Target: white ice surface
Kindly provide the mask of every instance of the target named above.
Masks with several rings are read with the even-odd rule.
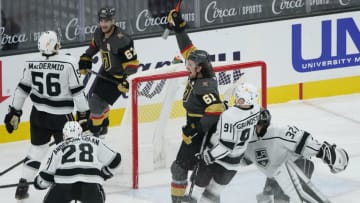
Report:
[[[330,142],[335,143],[348,151],[350,158],[349,166],[344,172],[337,174],[331,174],[327,166],[317,159],[315,161],[315,170],[312,181],[333,203],[360,203],[360,197],[360,94],[353,94],[343,96],[331,97],[272,105],[268,107],[273,116],[273,122],[291,124],[295,124],[299,127],[308,131],[317,139],[320,141],[326,140]],[[111,182],[105,184],[105,190],[107,194],[107,202],[112,203],[124,202],[139,203],[170,203],[170,174],[169,169],[163,169],[140,176],[140,189],[134,190],[111,184]],[[265,177],[257,171],[255,167],[252,166],[241,169],[229,186],[225,190],[222,195],[222,202],[227,203],[256,203],[255,195],[261,191],[264,183]],[[26,154],[29,143],[28,141],[5,144],[0,144],[0,172],[22,159]],[[22,167],[18,167],[0,177],[0,185],[17,183]],[[4,203],[17,202],[14,198],[15,188],[8,188],[6,189],[0,189],[0,203]],[[40,203],[46,191],[39,191],[31,187],[30,190],[30,198],[25,201],[27,203]],[[111,128],[109,133],[121,133],[115,132],[117,128]]]

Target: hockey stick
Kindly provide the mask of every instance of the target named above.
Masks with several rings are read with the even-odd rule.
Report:
[[[119,85],[119,81],[118,83],[117,81],[110,78],[108,78],[102,75],[97,72],[94,71],[90,69],[87,69],[88,72],[92,74],[97,76],[98,77],[111,83],[117,85]]]
[[[188,197],[187,201],[190,202],[191,202],[191,197],[193,190],[193,189],[195,185],[195,180],[199,170],[200,166],[201,159],[200,157],[196,164],[193,170],[193,173],[191,177],[191,184],[189,190]],[[203,153],[206,141],[207,140],[208,132],[206,132],[203,138],[201,145],[200,151],[199,152],[201,158],[202,153]]]
[[[0,173],[0,177],[1,176],[6,173],[13,169],[14,168],[18,166],[24,162],[25,158],[16,163],[11,166]]]
[[[170,32],[170,29],[166,28],[165,29],[162,35],[162,38],[166,40]],[[177,5],[176,3],[175,11],[179,12],[181,6],[182,0],[178,0]]]
[[[0,177],[1,176],[8,172],[16,167],[20,165],[24,162],[25,158],[21,160],[11,166],[0,173]],[[51,146],[56,143],[54,142],[52,142],[48,145]]]
[[[14,184],[10,184],[4,185],[0,185],[0,189],[12,187],[16,187],[20,184],[18,183]],[[28,182],[27,185],[35,184],[34,183],[34,182]]]

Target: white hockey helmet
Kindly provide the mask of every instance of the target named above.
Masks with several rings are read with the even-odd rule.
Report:
[[[38,48],[41,53],[49,55],[55,53],[60,46],[60,43],[57,36],[56,32],[52,31],[47,31],[43,33],[42,34],[38,40]]]
[[[240,98],[241,100],[241,97],[244,101],[244,103],[242,104],[249,105],[255,105],[253,104],[257,103],[258,93],[258,89],[253,85],[249,83],[242,83],[236,87],[235,90],[235,99],[237,104]]]
[[[63,130],[63,132],[64,140],[68,138],[75,138],[81,136],[83,130],[80,125],[77,121],[69,121],[64,125]]]

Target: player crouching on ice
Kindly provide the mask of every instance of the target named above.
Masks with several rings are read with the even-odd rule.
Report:
[[[256,136],[251,139],[245,152],[245,156],[242,160],[243,164],[247,165],[254,163],[260,171],[264,173],[267,177],[264,189],[262,193],[257,195],[257,199],[258,203],[289,203],[287,202],[296,203],[309,202],[314,203],[319,202],[324,203],[329,202],[324,195],[321,194],[315,186],[311,183],[310,179],[314,169],[314,163],[308,159],[314,156],[321,159],[329,166],[332,173],[342,172],[347,167],[349,158],[347,153],[344,149],[340,148],[335,145],[331,145],[326,141],[321,144],[311,136],[311,134],[294,126],[276,126],[271,123],[271,116],[269,110],[263,109],[260,114],[260,118],[256,127]]]
[[[45,189],[51,186],[47,194],[44,199],[43,203],[58,203],[71,202],[71,200],[76,200],[88,203],[101,203],[105,202],[105,194],[102,185],[104,181],[113,176],[112,171],[120,165],[121,159],[120,154],[114,151],[104,144],[101,139],[91,135],[86,135],[82,134],[82,129],[79,123],[74,121],[68,121],[63,128],[64,141],[58,144],[54,149],[48,158],[48,161],[42,165],[39,175],[35,177],[34,184],[35,188],[40,189]]]

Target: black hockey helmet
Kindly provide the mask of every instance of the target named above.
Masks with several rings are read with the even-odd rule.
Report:
[[[266,132],[268,127],[269,127],[271,120],[271,115],[269,111],[270,110],[264,109],[266,108],[261,108],[259,118],[257,125],[261,128],[259,132],[257,132],[257,134],[259,137],[263,137],[264,136]]]
[[[203,76],[204,77],[209,78],[214,76],[213,68],[212,67],[210,57],[208,53],[206,51],[202,50],[195,50],[189,54],[188,60],[190,60],[194,61],[197,66],[201,66],[202,67],[201,72]]]
[[[98,12],[98,16],[99,22],[101,19],[105,19],[109,20],[114,18],[115,14],[115,8],[107,7],[103,7],[105,8],[101,8]]]
[[[206,51],[202,50],[196,50],[192,52],[191,52],[188,58],[188,59],[194,61],[198,66],[201,63],[210,63],[210,57],[208,53]]]

